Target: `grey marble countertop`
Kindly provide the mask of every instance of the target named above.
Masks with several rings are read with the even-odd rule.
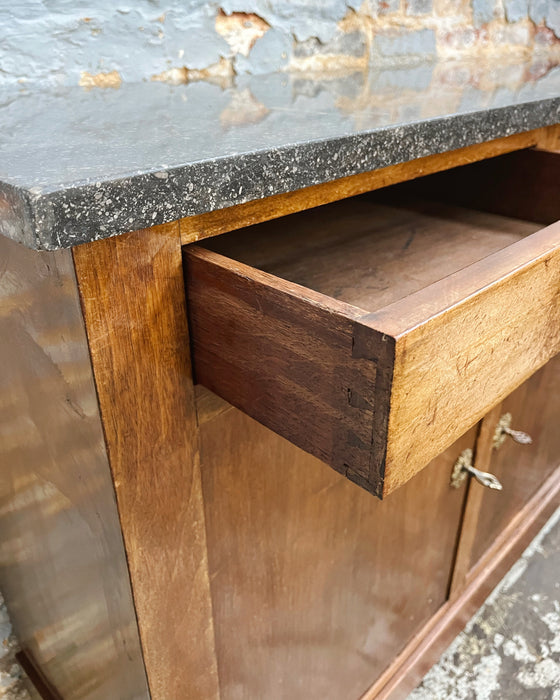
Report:
[[[239,79],[228,85],[201,82],[175,86],[152,82],[124,85],[117,89],[62,88],[46,92],[21,90],[0,93],[0,232],[37,250],[62,248],[293,190],[358,173],[560,122],[560,69],[543,61],[503,66],[450,62],[387,67],[366,73],[321,78],[278,74]]]

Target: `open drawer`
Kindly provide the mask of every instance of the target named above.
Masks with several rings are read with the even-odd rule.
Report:
[[[408,480],[457,439],[495,405],[560,350],[560,223],[550,223],[560,217],[560,154],[526,151],[345,201],[251,227],[184,248],[184,258],[195,380],[381,498]]]

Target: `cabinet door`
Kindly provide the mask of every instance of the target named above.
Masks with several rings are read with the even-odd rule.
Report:
[[[203,486],[214,621],[221,695],[222,699],[269,698],[273,700],[356,700],[367,690],[410,639],[446,600],[465,493],[448,485],[453,463],[463,449],[474,446],[474,429],[404,486],[381,502],[316,459],[232,407],[220,412],[211,408],[199,413]]]
[[[527,432],[533,439],[532,445],[519,444],[508,437],[498,449],[493,448],[488,464],[489,470],[499,478],[503,487],[503,491],[492,491],[472,482],[470,489],[482,490],[478,516],[471,553],[470,566],[474,565],[516,514],[551,474],[560,463],[560,356],[557,356],[502,402],[501,410],[492,412],[484,421],[492,420],[492,424],[487,426],[489,434],[493,433],[499,416],[509,412],[512,417],[512,428]]]

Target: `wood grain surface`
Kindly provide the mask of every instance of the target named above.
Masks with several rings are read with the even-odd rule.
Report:
[[[471,568],[472,554],[477,529],[477,525],[485,489],[477,483],[475,479],[469,477],[464,483],[467,494],[452,578],[449,593],[450,599],[455,599],[464,590],[468,574]],[[492,457],[493,453],[493,440],[496,425],[502,412],[500,403],[485,415],[479,426],[476,444],[473,456],[473,465],[481,471],[493,473]]]
[[[194,700],[218,698],[218,692],[197,439],[178,225],[172,224],[75,247],[74,259],[123,533],[152,700]]]
[[[201,415],[201,462],[221,695],[223,700],[242,698],[273,698],[277,700],[355,700],[369,687],[413,635],[445,602],[465,492],[449,487],[451,468],[460,451],[475,444],[472,431],[389,499],[381,503],[319,461],[232,407],[218,414]]]
[[[560,220],[560,199],[558,192],[560,177],[560,152],[549,152],[545,150],[527,149],[463,167],[457,168],[410,183],[400,185],[390,189],[392,199],[399,201],[409,191],[418,196],[433,198],[482,211],[538,222],[544,226]]]
[[[37,252],[0,235],[0,586],[18,642],[28,661],[54,693],[65,699],[102,700],[148,700],[149,694],[114,491],[104,439],[71,251]]]
[[[539,224],[434,201],[423,201],[412,195],[387,205],[382,192],[374,198],[358,197],[242,230],[204,242],[203,247],[309,289],[369,312],[373,312],[420,290],[534,233],[540,228]]]
[[[522,240],[370,316],[371,326],[397,339],[392,391],[384,493],[388,493],[401,484],[463,432],[543,365],[560,350],[560,222]]]
[[[480,504],[469,562],[469,568],[477,563],[499,535],[531,498],[544,481],[560,466],[560,431],[558,427],[560,420],[560,356],[551,361],[501,403],[500,415],[509,411],[512,416],[512,427],[529,433],[534,441],[531,445],[520,445],[508,437],[498,450],[493,448],[488,468],[502,481],[504,491],[492,493],[475,482],[472,489],[480,494]],[[496,426],[497,420],[493,420],[490,431]]]
[[[537,146],[542,149],[554,151],[560,154],[560,123],[541,130],[537,136]]]
[[[392,371],[391,342],[382,343],[381,334],[368,330],[371,340],[381,358],[378,366],[356,353],[354,325],[363,312],[348,305],[237,262],[195,245],[185,251],[185,269],[196,380],[307,451],[322,459],[349,478],[377,493],[380,479],[369,479],[369,465],[372,446],[375,402],[386,403],[388,389],[380,381],[381,374]]]
[[[540,143],[548,145],[557,140],[552,127],[506,136],[489,142],[474,145],[448,152],[433,155],[369,172],[358,174],[326,183],[207,213],[180,220],[182,242],[186,244],[233,230],[315,207],[412,179],[532,146]]]
[[[386,671],[360,700],[405,700],[452,641],[458,635],[501,579],[505,575],[546,522],[560,505],[560,470],[556,470],[541,486],[496,538],[481,560],[470,571],[462,591],[441,607],[395,659]]]

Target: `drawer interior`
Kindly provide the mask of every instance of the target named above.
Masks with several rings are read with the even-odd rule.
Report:
[[[537,222],[546,226],[560,220],[560,198],[557,193],[560,180],[560,152],[528,149],[493,158],[488,160],[456,168],[386,189],[386,196],[401,197],[408,193],[464,206],[474,209]]]
[[[255,226],[214,239],[204,244],[207,248],[238,261],[370,312],[376,311],[508,246],[540,229],[540,224],[439,202],[419,200],[410,191],[394,202],[394,192],[385,201],[383,196],[372,197],[365,195]]]
[[[559,154],[531,149],[502,156],[398,185],[247,228],[206,241],[203,246],[233,259],[365,310],[373,312],[408,296],[512,244],[560,218],[560,203],[556,192],[560,158]]]

